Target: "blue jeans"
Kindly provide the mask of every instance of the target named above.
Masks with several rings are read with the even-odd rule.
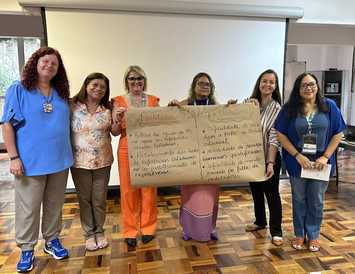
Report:
[[[323,217],[323,213],[324,195],[327,188],[329,182],[311,179],[300,178],[294,177],[290,177],[292,192],[293,220],[294,230],[296,237],[304,238],[306,235],[309,240],[319,239],[320,230],[320,226],[322,222]]]

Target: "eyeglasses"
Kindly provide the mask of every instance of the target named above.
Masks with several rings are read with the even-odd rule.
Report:
[[[132,82],[137,81],[143,81],[144,79],[145,78],[140,76],[138,77],[128,77],[127,80]]]
[[[206,87],[210,88],[211,87],[211,83],[207,82],[197,82],[197,85],[200,87]]]
[[[308,86],[309,87],[312,89],[316,87],[317,86],[316,82],[311,82],[307,83],[303,83],[301,86],[301,87],[303,90],[307,90]]]

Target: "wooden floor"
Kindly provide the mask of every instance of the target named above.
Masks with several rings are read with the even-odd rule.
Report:
[[[157,238],[147,245],[140,243],[136,249],[128,249],[123,240],[121,232],[120,211],[118,197],[108,200],[106,230],[110,243],[109,248],[94,252],[86,252],[79,217],[79,209],[75,193],[67,195],[64,207],[62,239],[64,244],[70,251],[70,258],[62,261],[56,261],[43,252],[43,239],[37,244],[35,267],[31,273],[120,273],[124,274],[135,273],[157,274],[162,273],[241,273],[245,274],[254,273],[355,273],[355,153],[344,152],[339,155],[341,181],[337,192],[327,193],[324,214],[324,219],[321,231],[321,252],[313,253],[306,250],[298,251],[292,249],[289,242],[293,235],[290,187],[287,181],[282,182],[281,187],[283,210],[283,227],[285,243],[282,247],[275,247],[270,242],[270,236],[267,230],[262,230],[256,233],[245,233],[245,224],[253,222],[253,207],[249,189],[226,189],[221,192],[218,225],[219,241],[204,243],[189,241],[185,242],[181,238],[181,228],[178,222],[180,199],[179,195],[163,195],[159,197],[159,220]],[[14,219],[13,186],[11,182],[1,181],[0,186],[0,273],[13,273],[20,253],[14,242]],[[0,168],[0,176],[4,175]]]

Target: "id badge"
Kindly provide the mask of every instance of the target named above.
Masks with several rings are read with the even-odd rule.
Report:
[[[311,134],[305,134],[303,137],[303,144],[302,153],[304,154],[308,154],[315,155],[317,151],[317,135],[315,134]]]

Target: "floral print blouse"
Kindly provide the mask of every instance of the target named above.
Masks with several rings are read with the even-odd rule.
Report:
[[[109,166],[113,163],[113,157],[110,132],[112,119],[111,116],[111,110],[107,109],[103,106],[99,106],[94,114],[89,113],[85,104],[79,102],[75,103],[71,103],[71,136],[74,160],[73,167],[87,169],[97,169]]]

